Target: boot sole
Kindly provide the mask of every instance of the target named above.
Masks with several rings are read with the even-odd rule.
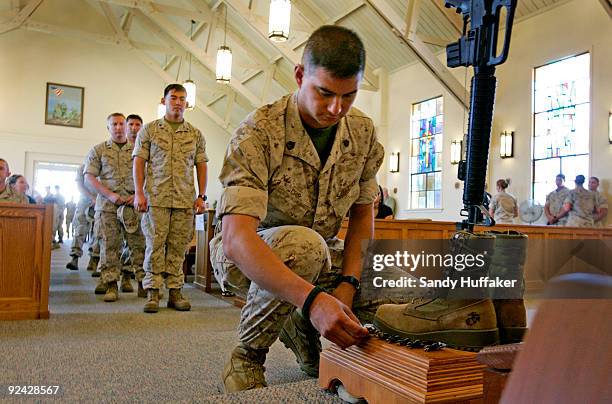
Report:
[[[134,291],[134,289],[132,288],[123,288],[122,286],[121,291],[121,292],[126,293],[133,293]]]
[[[475,330],[449,330],[420,333],[407,333],[396,329],[375,318],[373,322],[376,327],[380,330],[387,333],[400,336],[404,338],[417,339],[424,341],[429,340],[442,342],[453,348],[467,351],[476,352],[486,346],[495,345],[499,344],[499,332],[497,328],[493,329]]]
[[[146,313],[157,313],[159,310],[159,308],[148,308],[146,307],[142,310]]]
[[[175,309],[177,311],[190,311],[191,307],[191,306],[185,308],[181,307],[182,308],[177,307],[169,302],[168,301],[167,308]]]
[[[70,270],[77,271],[79,270],[79,268],[69,264],[68,265],[67,263],[66,268]]]
[[[527,327],[507,327],[505,328],[499,328],[500,342],[502,344],[509,344],[522,342],[526,333],[528,329]]]
[[[93,272],[91,276],[95,278],[99,277],[102,275],[98,272]]]
[[[97,289],[93,292],[97,295],[101,295],[106,294],[107,289],[106,288],[104,289],[105,290]]]

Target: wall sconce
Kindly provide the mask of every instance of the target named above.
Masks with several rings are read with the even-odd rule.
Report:
[[[514,132],[508,132],[504,131],[500,136],[500,158],[508,158],[513,157],[513,140]]]
[[[451,142],[451,146],[450,150],[451,156],[450,160],[451,164],[457,164],[460,162],[462,155],[462,141],[460,140],[454,140]]]
[[[389,170],[391,173],[395,173],[399,172],[399,152],[395,153],[391,153],[389,160]]]
[[[609,143],[612,144],[612,112],[610,112],[609,115],[609,128],[608,132],[609,139]]]

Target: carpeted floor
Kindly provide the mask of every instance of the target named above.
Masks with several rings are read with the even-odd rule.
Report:
[[[50,295],[51,318],[47,320],[0,322],[0,387],[12,384],[27,385],[60,385],[62,401],[97,402],[149,402],[153,401],[235,403],[342,402],[337,398],[318,388],[316,380],[309,378],[299,370],[293,355],[278,342],[272,347],[266,363],[266,375],[270,388],[224,396],[220,376],[229,352],[235,344],[239,310],[227,302],[189,286],[184,289],[192,304],[191,312],[179,312],[163,307],[158,314],[144,314],[141,309],[146,299],[138,298],[135,293],[121,294],[118,302],[107,303],[93,293],[96,281],[86,270],[87,258],[81,259],[79,272],[66,270],[70,240],[58,250],[53,250]],[[2,391],[0,401],[7,399]]]

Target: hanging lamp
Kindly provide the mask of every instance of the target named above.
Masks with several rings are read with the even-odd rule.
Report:
[[[227,5],[225,8],[225,15],[224,38],[223,44],[219,47],[217,52],[216,69],[216,81],[219,83],[227,84],[231,81],[232,59],[232,53],[230,48],[226,45],[227,27]]]
[[[288,40],[289,34],[291,11],[291,0],[270,0],[270,7],[269,22],[268,35],[269,39],[275,42],[284,42]]]
[[[186,110],[194,110],[196,103],[196,93],[197,89],[195,83],[191,79],[191,73],[192,55],[193,54],[189,53],[189,62],[188,79],[183,83],[183,87],[184,87],[187,93],[186,99],[187,103]],[[190,40],[193,40],[193,29],[195,22],[194,20],[191,20],[191,29]]]

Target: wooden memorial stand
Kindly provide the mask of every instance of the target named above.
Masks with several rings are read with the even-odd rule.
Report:
[[[485,366],[477,362],[475,353],[461,351],[445,348],[439,351],[427,352],[422,349],[413,349],[388,342],[372,336],[365,344],[343,350],[334,345],[321,353],[319,376],[319,387],[330,389],[337,383],[341,383],[349,394],[355,397],[364,397],[370,404],[385,403],[481,403],[483,394],[483,370]]]

